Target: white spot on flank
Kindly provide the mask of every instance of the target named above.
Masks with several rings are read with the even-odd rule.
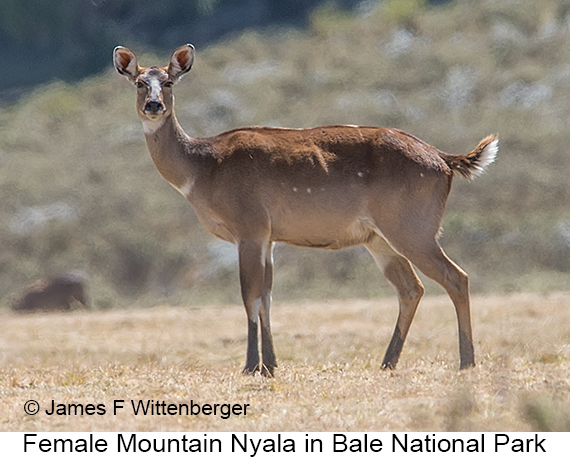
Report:
[[[297,187],[293,187],[292,190],[295,192],[297,192],[298,188],[297,190]]]
[[[308,192],[310,194],[312,191],[311,187],[310,189],[309,187],[307,190],[307,194]]]
[[[424,173],[420,173],[420,177],[424,177]]]
[[[163,124],[164,120],[163,119],[161,120],[153,121],[146,119],[142,120],[143,125],[143,129],[145,134],[150,135],[154,134]]]
[[[363,176],[364,178],[364,173],[360,172],[358,172],[358,176],[362,178]]]

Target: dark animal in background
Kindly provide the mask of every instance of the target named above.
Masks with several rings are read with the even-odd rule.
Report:
[[[66,311],[89,307],[86,289],[87,277],[83,272],[74,271],[63,274],[46,276],[34,282],[26,289],[22,293],[12,307],[14,311],[23,312],[46,311]]]

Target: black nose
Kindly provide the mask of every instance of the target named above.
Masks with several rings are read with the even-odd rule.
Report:
[[[154,114],[155,114],[163,110],[163,106],[161,102],[159,101],[155,101],[151,100],[146,103],[145,108],[145,112],[150,112]]]

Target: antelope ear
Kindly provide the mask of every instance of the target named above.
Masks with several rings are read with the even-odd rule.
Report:
[[[190,44],[185,45],[181,46],[174,51],[170,59],[169,65],[167,70],[171,78],[176,81],[191,69],[194,59],[195,54],[195,50],[194,46]]]
[[[135,54],[127,48],[121,46],[117,46],[114,50],[114,66],[118,73],[122,74],[126,77],[133,83],[140,74],[140,68],[138,64],[137,58]]]

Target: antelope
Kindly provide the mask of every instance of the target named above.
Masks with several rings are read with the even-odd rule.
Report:
[[[196,49],[187,43],[173,51],[167,67],[141,67],[133,51],[121,46],[114,48],[114,68],[137,87],[136,109],[141,119],[150,156],[161,175],[190,202],[203,226],[214,235],[237,246],[239,258],[239,279],[248,322],[246,363],[243,373],[273,376],[277,366],[270,324],[270,311],[273,274],[273,247],[276,242],[302,247],[336,249],[362,245],[369,251],[379,268],[396,290],[399,302],[399,316],[382,364],[383,368],[395,368],[424,288],[411,264],[443,287],[451,298],[457,314],[461,370],[475,365],[467,274],[446,256],[438,242],[438,234],[454,175],[472,178],[482,173],[498,153],[498,139],[495,135],[487,136],[467,155],[449,155],[405,132],[391,128],[339,125],[302,129],[259,127],[237,128],[212,137],[194,138],[185,133],[175,115],[172,87],[193,65]],[[261,362],[258,345],[258,332],[261,338]]]
[[[34,282],[23,291],[12,307],[14,311],[23,312],[46,311],[67,311],[82,307],[87,308],[89,307],[87,295],[85,290],[87,281],[86,276],[83,272],[77,271],[73,271],[63,274],[46,276]]]

